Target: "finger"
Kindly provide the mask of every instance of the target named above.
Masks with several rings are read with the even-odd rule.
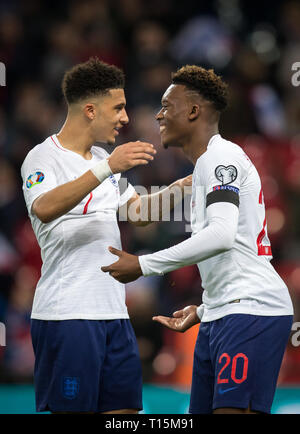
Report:
[[[121,283],[127,283],[125,278],[120,277],[118,273],[117,272],[113,272],[109,274],[113,277],[113,278]]]
[[[162,316],[155,316],[151,319],[162,324],[168,327],[171,327],[170,320],[172,320],[168,317]]]
[[[119,250],[111,246],[109,246],[108,249],[111,253],[119,257],[121,257],[123,253],[123,251],[121,250]]]
[[[146,142],[140,140],[136,140],[138,141],[132,142],[139,145],[146,146],[154,148],[154,145],[152,143]]]
[[[169,317],[162,316],[158,315],[160,316],[154,316],[153,315],[152,320],[157,321],[159,321],[164,320],[164,321],[169,319]]]
[[[176,311],[173,313],[173,317],[178,318],[183,316],[183,310],[178,310],[180,311]]]
[[[132,168],[133,167],[140,165],[146,165],[150,162],[148,160],[144,160],[138,159],[137,160],[133,160],[132,164]]]
[[[111,270],[110,266],[104,266],[100,268],[102,269],[101,270],[104,272],[110,272]]]
[[[146,152],[147,153],[156,154],[157,152],[153,147],[147,146],[139,146],[135,147],[132,147],[131,150],[134,153]]]
[[[140,159],[153,160],[154,158],[153,156],[146,153],[134,153],[132,157],[134,159]]]

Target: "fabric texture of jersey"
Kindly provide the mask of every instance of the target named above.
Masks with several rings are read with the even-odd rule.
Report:
[[[202,321],[208,321],[232,313],[250,313],[258,315],[293,315],[293,308],[287,287],[270,263],[272,258],[269,240],[267,234],[267,229],[261,182],[257,170],[248,157],[239,146],[216,135],[211,139],[207,151],[198,159],[193,176],[193,185],[191,223],[193,235],[207,225],[205,202],[207,195],[215,189],[225,187],[235,189],[239,192],[239,215],[238,226],[234,245],[230,250],[200,262],[198,266],[204,290],[203,301],[205,307]],[[239,303],[229,303],[237,299],[243,300]],[[218,168],[220,173],[216,173]]]
[[[101,160],[108,157],[108,153],[100,147],[95,146],[91,147],[92,159],[88,161],[78,154],[63,147],[59,142],[57,136],[53,135],[32,149],[25,159],[21,169],[24,196],[32,226],[40,247],[43,264],[40,278],[35,293],[32,311],[32,318],[48,320],[79,319],[106,319],[129,318],[125,301],[125,286],[114,279],[108,274],[102,272],[100,267],[114,262],[115,258],[108,250],[109,245],[121,249],[120,233],[117,221],[117,209],[129,200],[134,193],[134,188],[129,184],[125,192],[120,196],[119,184],[120,174],[115,174],[107,178],[74,208],[66,214],[46,224],[42,223],[31,211],[32,204],[38,196],[58,186],[73,180],[80,176]]]
[[[238,209],[238,221],[232,247],[221,252],[216,247],[213,253],[211,246],[217,244],[217,236],[213,242],[198,243],[199,256],[205,258],[197,263],[199,269],[204,290],[203,297],[204,310],[202,321],[211,321],[232,313],[240,313],[272,316],[293,314],[293,307],[287,287],[270,263],[272,256],[270,242],[267,235],[267,228],[261,181],[256,169],[248,157],[240,147],[217,134],[210,139],[206,152],[197,159],[193,175],[191,206],[191,218],[192,238],[163,251],[138,257],[144,275],[163,273],[190,264],[184,261],[184,254],[191,259],[191,249],[198,255],[193,238],[205,232],[209,226],[210,207],[214,207],[214,219],[216,211],[222,216],[222,206],[228,215],[230,208],[234,219]],[[181,244],[185,253],[180,256]],[[180,259],[176,265],[176,254]],[[238,299],[239,303],[230,303]],[[222,241],[220,236],[220,246]]]
[[[48,321],[32,319],[31,324],[31,331],[33,346],[36,358],[34,372],[35,376],[36,411],[69,412],[101,412],[129,408],[142,410],[142,374],[141,363],[137,343],[132,326],[129,319],[105,320],[80,320]]]
[[[270,413],[275,391],[279,371],[286,346],[289,338],[293,316],[261,316],[241,314],[233,314],[214,321],[201,323],[195,347],[190,408],[190,413],[199,414],[210,414],[216,408],[249,408],[253,411],[266,413]]]

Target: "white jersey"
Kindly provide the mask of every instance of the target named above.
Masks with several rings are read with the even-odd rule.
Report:
[[[197,265],[202,279],[204,312],[202,321],[211,321],[232,313],[240,313],[273,316],[274,315],[293,315],[293,308],[287,287],[270,263],[272,257],[271,246],[268,237],[264,202],[260,178],[256,169],[242,149],[237,145],[224,139],[218,134],[211,138],[206,151],[197,161],[193,174],[191,206],[191,217],[192,237],[180,244],[160,252],[139,257],[144,276],[158,271],[167,272],[179,266],[191,265],[193,257],[201,258]],[[237,216],[232,248],[220,253],[217,251],[218,241],[213,232],[207,232],[209,225],[208,213],[214,204],[218,204],[213,210],[215,217],[231,212],[233,221],[238,206],[239,211]],[[228,231],[232,231],[229,217],[227,221]],[[211,245],[216,245],[216,251],[212,251]],[[192,256],[191,250],[198,251]],[[221,230],[226,233],[227,228]]]
[[[92,159],[88,161],[78,154],[61,146],[55,134],[32,149],[25,159],[21,169],[24,196],[32,226],[40,247],[43,264],[40,278],[35,292],[31,317],[35,319],[50,320],[85,319],[108,319],[129,318],[125,301],[125,286],[114,279],[108,274],[101,271],[101,266],[108,265],[117,259],[108,250],[108,245],[121,249],[120,233],[117,221],[118,207],[127,202],[134,193],[134,189],[130,184],[122,195],[119,188],[120,174],[111,175],[88,195],[74,208],[66,214],[45,225],[30,211],[34,200],[43,193],[77,178],[90,169],[99,161],[109,156],[105,150],[95,146],[91,147]]]

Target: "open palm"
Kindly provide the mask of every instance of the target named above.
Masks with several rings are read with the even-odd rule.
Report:
[[[200,322],[200,320],[197,314],[197,305],[190,305],[181,310],[177,311],[173,313],[173,317],[159,316],[154,316],[152,319],[162,324],[168,328],[172,330],[180,332],[184,332],[193,326]]]

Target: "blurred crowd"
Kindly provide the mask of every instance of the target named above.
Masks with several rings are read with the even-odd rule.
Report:
[[[130,123],[121,132],[117,143],[140,139],[154,144],[158,152],[155,161],[146,168],[134,168],[126,174],[132,184],[146,187],[167,185],[177,179],[192,173],[193,168],[179,149],[162,149],[155,115],[159,110],[161,97],[170,82],[170,73],[185,64],[195,64],[215,69],[230,85],[230,106],[223,116],[220,131],[224,137],[241,145],[255,164],[261,176],[267,210],[268,230],[273,249],[273,264],[288,285],[295,308],[295,322],[300,321],[300,88],[292,84],[292,65],[300,59],[300,3],[296,1],[261,1],[256,9],[251,2],[237,0],[215,0],[210,2],[165,0],[95,0],[54,2],[49,0],[0,0],[0,61],[6,65],[6,86],[0,87],[0,321],[6,325],[6,347],[0,347],[0,382],[32,381],[34,359],[30,335],[30,313],[35,287],[40,274],[41,258],[23,200],[20,166],[29,150],[62,127],[66,113],[60,85],[64,71],[73,65],[94,56],[123,68],[126,74],[126,88],[127,106]],[[127,286],[127,304],[138,339],[145,381],[186,387],[190,384],[193,348],[197,331],[197,326],[184,334],[174,334],[151,320],[154,314],[170,315],[173,311],[190,304],[201,304],[201,282],[196,265],[172,272],[162,277],[141,278]],[[171,218],[171,222],[154,223],[144,228],[137,228],[120,221],[123,248],[132,253],[145,253],[168,247],[190,237],[188,217],[179,222]],[[300,348],[289,342],[280,375],[280,384],[300,384]]]

